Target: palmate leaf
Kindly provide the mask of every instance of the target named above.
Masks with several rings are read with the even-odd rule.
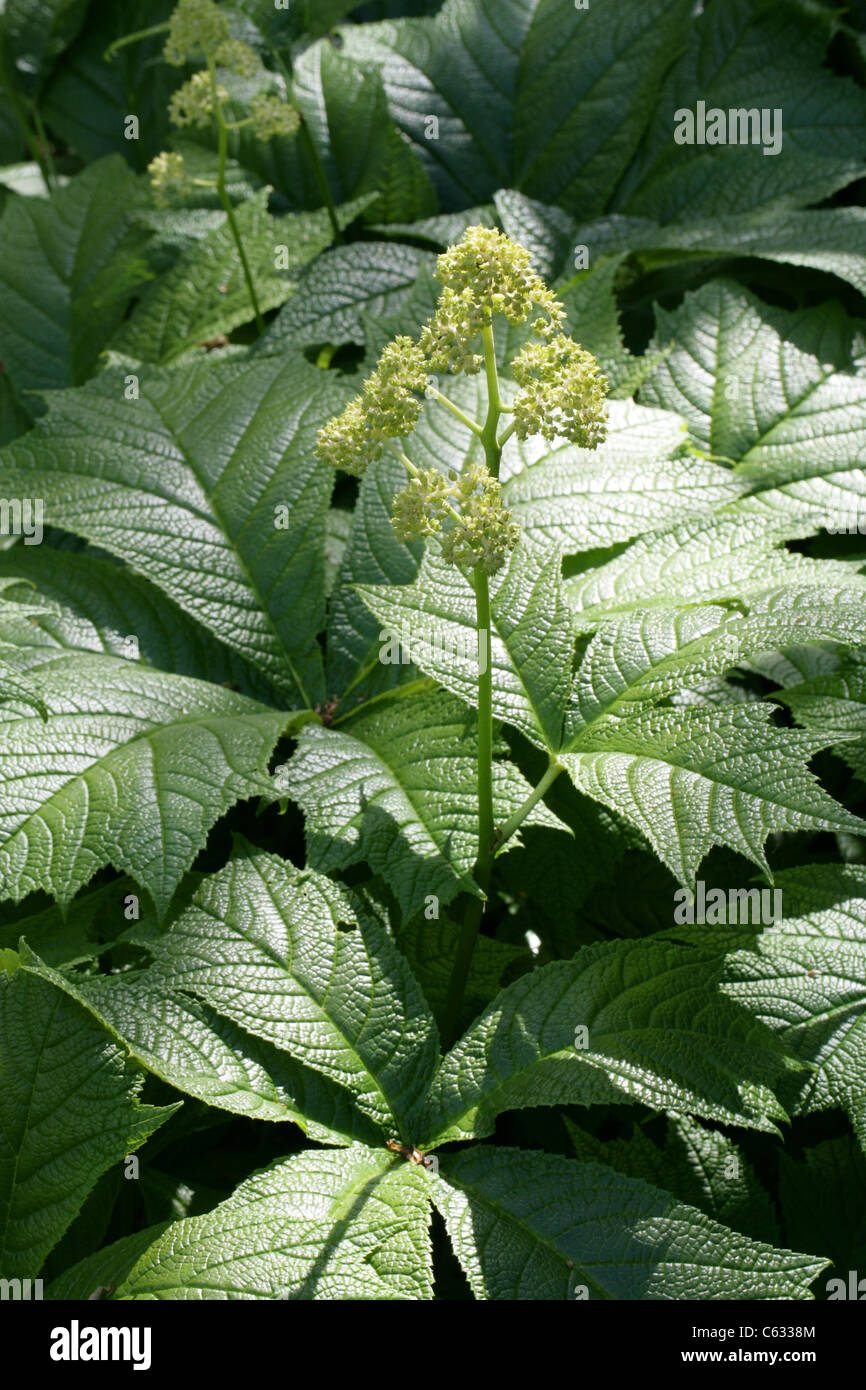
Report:
[[[316,344],[365,343],[362,315],[367,312],[379,319],[397,311],[408,297],[423,268],[429,269],[434,262],[431,254],[401,243],[357,242],[331,250],[320,256],[298,274],[298,291],[269,326],[256,348],[256,356],[284,351],[287,345],[295,348]]]
[[[676,608],[688,604],[734,600],[740,602],[789,585],[801,588],[811,583],[857,586],[864,582],[855,575],[856,563],[815,560],[784,548],[783,541],[810,535],[814,528],[810,519],[781,515],[760,516],[745,514],[735,509],[732,514],[724,512],[710,518],[694,518],[663,532],[652,532],[637,539],[621,554],[566,581],[563,589],[572,608],[572,622],[577,631],[592,630],[602,621],[639,609],[654,607]]]
[[[731,937],[731,949],[723,986],[726,994],[774,1030],[787,1050],[814,1068],[788,1101],[792,1113],[805,1115],[839,1105],[847,1111],[861,1145],[866,1152],[866,935],[866,868],[855,865],[814,864],[780,871],[774,880],[782,895],[782,917],[755,937],[754,932]],[[690,940],[696,940],[696,931],[687,934]]]
[[[4,249],[0,273],[0,337],[3,360],[18,390],[43,390],[81,383],[93,372],[99,355],[123,317],[134,287],[150,274],[140,256],[148,237],[132,224],[139,195],[135,177],[120,156],[113,156],[91,165],[50,199],[11,198],[0,220],[0,242]]]
[[[239,685],[244,693],[266,701],[273,700],[273,689],[263,674],[225,646],[140,575],[99,555],[55,550],[46,545],[36,548],[17,546],[0,554],[0,586],[5,586],[6,601],[0,600],[0,642],[9,642],[18,649],[49,648],[106,654],[140,662],[158,669],[223,684]],[[38,589],[41,606],[38,610],[28,601]]]
[[[566,552],[573,553],[609,546],[633,539],[646,531],[668,527],[691,515],[703,516],[738,498],[745,488],[728,467],[686,453],[683,420],[679,415],[613,399],[609,404],[609,424],[606,442],[591,452],[566,443],[552,447],[535,438],[518,448],[511,448],[503,472],[505,501],[530,543],[558,543]]]
[[[363,707],[341,729],[310,725],[300,733],[296,754],[275,776],[276,791],[290,794],[305,812],[308,863],[322,873],[339,872],[364,859],[385,879],[397,897],[405,920],[429,906],[432,897],[443,907],[460,892],[480,893],[470,874],[478,851],[476,719],[461,701],[443,692],[415,693],[409,699],[398,692]],[[508,820],[527,798],[532,789],[512,763],[493,762],[493,803],[497,824]],[[568,829],[540,803],[526,823]]]
[[[563,1117],[577,1157],[584,1161],[608,1164],[628,1177],[640,1178],[698,1208],[715,1220],[744,1234],[777,1246],[780,1242],[779,1226],[773,1203],[741,1149],[721,1131],[711,1130],[687,1116],[669,1119],[663,1148],[657,1147],[637,1124],[628,1139],[599,1140]]]
[[[362,584],[408,584],[417,573],[423,546],[418,540],[407,545],[396,539],[391,522],[394,495],[405,483],[404,465],[387,453],[365,472],[352,520],[352,528],[331,598],[327,639],[326,679],[328,691],[341,696],[341,706],[350,709],[359,701],[382,692],[418,675],[410,662],[383,662],[380,658],[384,644],[381,625],[364,602],[355,587]]]
[[[61,1238],[101,1174],[139,1147],[178,1108],[143,1106],[138,1099],[142,1076],[82,1008],[52,986],[17,967],[14,958],[11,972],[0,964],[0,1198],[0,1273],[3,1277],[29,1279],[37,1275],[47,1254]]]
[[[121,1300],[185,1299],[415,1300],[432,1298],[432,1266],[428,1230],[430,1214],[425,1174],[405,1163],[396,1163],[386,1150],[355,1145],[339,1151],[311,1152],[276,1163],[247,1179],[228,1200],[206,1215],[175,1222],[136,1261],[117,1287],[114,1297]]]
[[[133,359],[167,365],[190,349],[254,319],[254,309],[232,231],[225,219],[177,259],[176,263],[152,285],[113,339],[113,349]],[[290,271],[328,246],[333,236],[325,212],[277,219],[267,213],[268,192],[264,189],[234,210],[237,228],[243,242],[260,310],[263,314],[283,304],[293,293],[297,281]],[[286,254],[281,262],[277,248],[282,246]]]
[[[424,1147],[493,1133],[495,1117],[504,1110],[543,1105],[621,1103],[625,1097],[674,1114],[686,1113],[772,1132],[787,1116],[772,1092],[792,1064],[769,1030],[723,996],[719,987],[725,964],[724,952],[712,946],[673,947],[671,942],[645,941],[613,942],[582,948],[574,959],[542,966],[504,989],[444,1059],[432,1088]]]
[[[230,1110],[298,1121],[313,1137],[333,1144],[382,1132],[382,1139],[412,1128],[412,1118],[424,1097],[438,1057],[436,1026],[407,964],[384,929],[336,884],[249,846],[239,845],[226,868],[206,877],[187,905],[181,905],[161,935],[145,938],[153,959],[148,967],[111,978],[61,976],[36,962],[34,966],[91,1010],[146,1066],[179,1088]]]
[[[365,26],[345,32],[345,52],[361,61],[379,64],[394,118],[413,141],[435,183],[445,208],[456,208],[487,199],[500,187],[517,187],[532,196],[577,209],[584,206],[602,210],[635,151],[688,10],[675,0],[644,6],[625,0],[615,12],[604,2],[579,12],[546,0],[541,6],[526,0],[448,0],[435,18]],[[438,139],[428,138],[430,115],[439,119]]]
[[[866,99],[854,84],[821,68],[821,56],[833,35],[828,15],[806,12],[796,3],[769,5],[757,0],[711,0],[697,17],[677,0],[602,0],[576,12],[556,1],[448,0],[434,20],[408,20],[345,31],[345,53],[380,67],[393,116],[416,145],[448,209],[489,198],[498,188],[511,187],[586,218],[617,208],[666,222],[688,218],[696,205],[707,216],[770,207],[798,207],[826,198],[864,171],[858,132],[866,113]],[[708,107],[752,108],[759,89],[762,107],[784,109],[782,151],[766,158],[759,147],[675,145],[673,112],[704,98]],[[439,118],[439,139],[430,138],[429,116]]]
[[[834,305],[791,312],[767,306],[732,282],[714,280],[686,298],[678,311],[658,313],[656,345],[675,343],[665,360],[656,365],[642,392],[642,400],[682,413],[695,440],[714,455],[734,461],[737,477],[751,495],[734,504],[735,509],[765,517],[770,513],[811,521],[813,529],[842,524],[861,514],[866,496],[866,464],[863,453],[863,433],[866,426],[866,364],[857,326]]]
[[[472,1289],[478,1299],[533,1300],[627,1300],[808,1299],[810,1284],[829,1262],[743,1237],[652,1185],[592,1162],[579,1163],[559,1156],[505,1147],[474,1146],[455,1157],[444,1159],[430,1189]]]
[[[318,427],[346,402],[347,387],[298,356],[256,362],[199,363],[172,369],[142,369],[138,399],[128,399],[125,369],[109,369],[81,390],[55,394],[42,424],[2,453],[4,485],[10,495],[43,497],[46,522],[84,537],[132,565],[217,638],[263,672],[287,701],[310,706],[323,697],[321,650],[315,638],[323,626],[325,609],[324,526],[334,477],[316,459],[312,446]]]
[[[808,728],[819,730],[828,740],[839,735],[846,741],[833,746],[833,750],[854,772],[860,780],[866,782],[866,664],[847,662],[840,672],[830,675],[820,675],[780,692],[777,698],[790,708],[798,722]]]
[[[491,653],[494,716],[514,726],[542,747],[559,748],[566,702],[572,678],[574,639],[560,581],[561,557],[555,549],[544,554],[532,552],[521,546],[512,552],[510,562],[493,581],[491,597]],[[477,701],[479,655],[474,590],[463,573],[443,560],[434,541],[428,544],[415,582],[401,586],[356,585],[355,589],[386,632],[398,634],[406,655],[419,667],[471,705]]]
[[[637,254],[639,266],[645,271],[679,260],[704,260],[752,257],[790,265],[803,266],[838,276],[863,294],[866,289],[866,256],[863,252],[866,211],[860,207],[844,207],[818,210],[788,211],[770,219],[764,212],[749,217],[735,216],[659,225],[649,219],[615,215],[589,223],[571,224],[571,241],[591,246],[596,259],[613,257],[618,264],[623,254]],[[547,210],[555,217],[559,209]]]
[[[852,134],[866,116],[866,95],[849,79],[841,79],[822,65],[822,56],[830,42],[834,26],[830,14],[795,3],[769,3],[765,0],[708,0],[698,21],[687,24],[687,46],[667,74],[641,147],[609,207],[666,223],[691,219],[698,208],[702,217],[746,214],[757,209],[782,211],[822,201],[863,172],[862,148]],[[780,110],[782,145],[780,152],[766,156],[758,145],[676,144],[673,138],[674,113],[704,99],[707,109],[755,108],[758,92],[762,110]]]
[[[0,706],[0,880],[3,897],[17,900],[41,888],[64,904],[107,863],[132,875],[147,890],[162,914],[219,816],[240,799],[268,792],[267,764],[279,737],[295,725],[293,717],[223,688],[184,677],[166,675],[116,658],[38,649],[18,662],[29,683],[36,685],[49,717],[45,720],[38,709]]]

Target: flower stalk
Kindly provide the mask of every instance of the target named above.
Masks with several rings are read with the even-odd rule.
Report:
[[[535,433],[551,439],[562,436],[591,449],[604,438],[606,383],[593,356],[562,332],[566,311],[532,267],[528,251],[493,229],[473,226],[437,260],[437,275],[443,286],[435,314],[424,327],[417,343],[403,335],[387,346],[361,394],[320,430],[316,449],[321,460],[359,477],[389,449],[403,462],[408,482],[393,500],[392,528],[405,543],[419,537],[436,537],[444,559],[460,569],[474,590],[478,660],[477,699],[477,769],[478,837],[474,876],[478,892],[470,897],[463,916],[443,1020],[443,1040],[447,1048],[454,1043],[477,940],[490,899],[494,861],[564,769],[554,756],[542,781],[499,831],[495,828],[493,797],[493,690],[490,577],[500,570],[519,541],[519,530],[503,500],[499,477],[503,448],[515,433],[522,440]],[[418,467],[400,442],[413,432],[421,416],[424,398],[445,408],[482,441],[484,464],[468,457],[461,470]],[[481,425],[429,381],[429,372],[478,375],[485,370],[488,409]],[[516,388],[511,406],[504,405],[497,362],[494,320],[499,315],[513,325],[530,323],[533,334],[510,365]]]

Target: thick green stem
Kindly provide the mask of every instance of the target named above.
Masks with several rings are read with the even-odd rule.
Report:
[[[487,326],[482,331],[485,365],[488,389],[488,413],[481,435],[481,439],[484,446],[487,465],[492,475],[498,480],[502,449],[497,439],[497,429],[502,410],[493,331],[492,326]]]
[[[494,819],[492,789],[493,725],[492,708],[492,671],[490,657],[490,605],[488,577],[482,566],[473,569],[473,583],[475,588],[479,670],[478,693],[478,801],[479,827],[478,853],[473,876],[486,899],[489,888],[493,864]],[[463,922],[452,972],[443,1027],[443,1040],[447,1050],[456,1040],[460,1007],[462,1003],[484,911],[484,899],[473,898],[470,902]]]
[[[259,305],[248,260],[226,186],[226,171],[228,148],[228,130],[223,116],[219,99],[214,65],[212,61],[208,65],[218,131],[218,158],[217,189],[220,200],[225,211],[231,232],[237,248],[248,293],[259,333],[265,333],[265,323]]]
[[[497,854],[518,829],[545,794],[564,768],[554,755],[550,755],[550,764],[547,772],[530,795],[508,821],[495,833],[495,850]]]

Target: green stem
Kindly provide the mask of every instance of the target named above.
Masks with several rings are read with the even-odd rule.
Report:
[[[218,89],[213,61],[209,59],[208,68],[218,130],[218,160],[217,189],[220,200],[225,211],[232,235],[237,248],[258,331],[262,335],[265,330],[265,323],[259,305],[248,260],[227,189],[225,180],[228,149],[228,133],[218,96]]]
[[[57,176],[46,131],[37,106],[33,104],[32,113],[34,124],[44,156],[46,166],[49,177],[46,181],[49,192],[57,188]]]
[[[428,390],[428,395],[438,401],[475,434],[481,437],[482,433],[482,427],[458,406],[436,388],[431,386]]]
[[[6,55],[0,35],[0,83],[21,131],[24,140],[34,160],[38,165],[46,187],[50,191],[52,187],[49,169],[45,159],[45,154],[38,139],[32,131],[13,79],[9,75],[6,65]]]
[[[340,227],[334,200],[320,156],[307,125],[303,112],[301,110],[301,121],[299,135],[311,164],[314,177],[329,218],[335,243],[339,245],[344,244],[344,237]],[[292,85],[291,72],[272,40],[259,29],[272,57],[280,70],[288,92]]]
[[[514,433],[517,427],[516,421],[512,421],[511,423],[497,440],[498,447],[501,451],[507,442]]]
[[[494,828],[492,784],[493,730],[492,701],[492,670],[490,658],[490,605],[488,575],[482,566],[476,566],[472,575],[476,598],[476,616],[479,648],[478,713],[478,800],[479,822],[478,853],[474,871],[475,879],[485,899],[474,898],[470,901],[463,923],[453,966],[443,1026],[443,1039],[446,1050],[456,1041],[460,1008],[463,1000],[492,875]]]
[[[329,218],[335,243],[342,246],[344,238],[337,215],[336,207],[322,162],[302,111],[299,135],[312,165],[313,174]]]
[[[125,46],[167,31],[171,28],[170,20],[155,25],[124,36],[114,41],[105,51],[103,56],[104,62],[111,62],[119,49]]]
[[[509,820],[495,834],[495,851],[497,854],[519,828],[559,775],[565,769],[552,753],[548,770],[531,794]]]
[[[488,411],[486,421],[480,436],[484,446],[487,465],[492,475],[498,480],[502,449],[497,439],[497,429],[502,410],[493,329],[488,325],[482,332],[486,374],[488,389]]]

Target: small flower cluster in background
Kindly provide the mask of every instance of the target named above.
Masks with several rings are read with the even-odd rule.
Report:
[[[180,0],[171,18],[163,57],[170,65],[179,66],[191,61],[203,61],[207,66],[194,74],[172,95],[168,114],[174,126],[204,126],[215,118],[229,130],[248,128],[262,141],[296,134],[302,120],[297,109],[274,91],[263,89],[253,97],[248,117],[236,122],[226,122],[222,112],[223,104],[229,100],[229,92],[216,80],[216,70],[223,70],[251,80],[263,70],[254,49],[241,40],[231,37],[228,19],[212,0]],[[162,152],[148,166],[152,190],[157,202],[163,205],[191,188],[181,154]]]

